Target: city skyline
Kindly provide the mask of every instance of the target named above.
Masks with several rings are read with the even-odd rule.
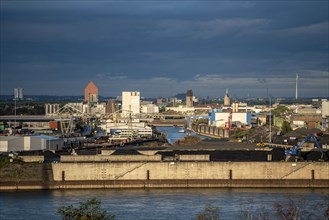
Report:
[[[88,82],[93,81],[99,89],[99,95],[107,97],[119,96],[122,91],[140,91],[143,97],[168,97],[192,89],[196,96],[203,97],[207,96],[216,97],[223,96],[226,88],[236,97],[266,97],[269,93],[276,97],[295,97],[295,78],[298,73],[298,97],[329,97],[328,12],[328,1],[317,1],[188,1],[139,1],[135,2],[103,1],[70,1],[66,2],[40,1],[19,2],[1,1],[1,59],[0,95],[11,95],[14,88],[24,88],[24,94],[39,95],[80,95]]]

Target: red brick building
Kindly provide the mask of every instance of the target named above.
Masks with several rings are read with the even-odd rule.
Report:
[[[98,102],[98,89],[95,84],[91,81],[85,88],[84,93],[84,101],[87,102]]]

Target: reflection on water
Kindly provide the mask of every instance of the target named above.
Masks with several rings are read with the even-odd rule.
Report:
[[[62,206],[72,204],[77,206],[80,202],[84,202],[88,199],[95,197],[102,202],[102,207],[120,219],[194,219],[196,214],[201,211],[206,204],[210,204],[221,208],[221,216],[225,219],[241,219],[241,211],[245,209],[258,210],[266,210],[273,212],[272,207],[273,203],[287,201],[288,198],[294,200],[297,204],[303,200],[307,203],[306,209],[311,211],[314,210],[311,206],[324,200],[324,195],[328,195],[328,189],[299,189],[295,190],[277,189],[146,189],[121,189],[119,190],[103,189],[93,190],[70,190],[36,191],[0,192],[0,219],[61,219],[57,213],[57,209]]]
[[[157,127],[157,129],[158,131],[166,133],[167,137],[167,139],[168,143],[172,144],[176,141],[188,135],[187,133],[181,133],[178,131],[182,129],[182,127]],[[192,132],[189,134],[195,135],[201,138],[202,139],[204,139],[206,137],[198,135],[193,132]]]

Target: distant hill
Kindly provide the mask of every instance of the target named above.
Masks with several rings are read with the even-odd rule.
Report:
[[[175,96],[177,99],[186,100],[186,94],[184,93],[178,93],[180,94],[176,94]]]

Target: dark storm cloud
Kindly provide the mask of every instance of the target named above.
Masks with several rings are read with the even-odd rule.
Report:
[[[262,97],[261,92],[269,88],[275,96],[294,96],[294,78],[297,71],[301,77],[301,83],[307,92],[304,96],[326,96],[328,88],[328,1],[163,1],[47,1],[43,2],[37,1],[20,2],[14,1],[1,2],[1,94],[11,94],[14,87],[21,86],[27,93],[40,94],[50,93],[60,86],[61,90],[56,90],[57,95],[74,94],[82,94],[83,88],[90,80],[94,80],[103,95],[119,95],[122,90],[140,90],[143,96],[151,97],[172,95],[191,87],[197,95],[221,96],[227,87],[236,94],[247,93]],[[283,90],[281,85],[287,85]]]

